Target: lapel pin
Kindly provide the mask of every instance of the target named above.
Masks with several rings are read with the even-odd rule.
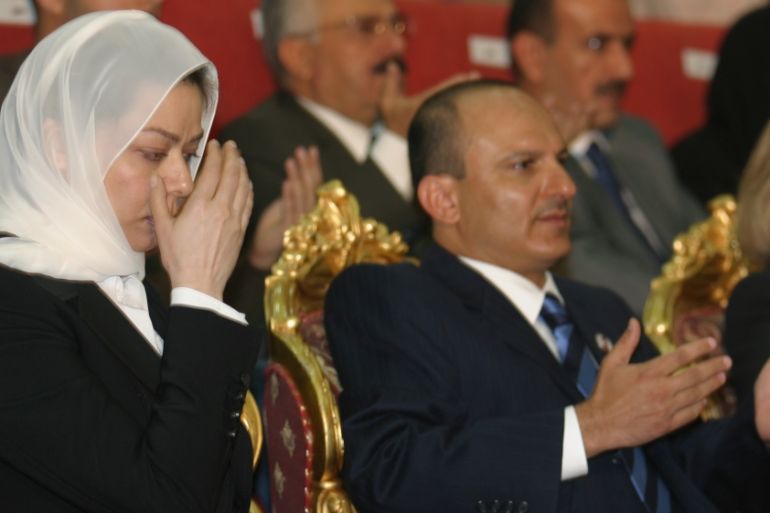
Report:
[[[595,336],[595,341],[598,347],[602,352],[607,353],[611,351],[615,344],[606,336],[602,333],[597,333]]]

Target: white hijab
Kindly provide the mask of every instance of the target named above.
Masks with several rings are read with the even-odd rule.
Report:
[[[141,130],[170,90],[189,73],[204,67],[210,85],[201,123],[205,132],[196,155],[202,155],[217,103],[216,68],[179,32],[141,11],[103,11],[79,17],[55,31],[37,45],[23,64],[0,111],[0,230],[17,236],[0,238],[0,263],[19,270],[63,279],[101,281],[110,276],[144,277],[144,256],[130,247],[110,203],[103,181],[112,162]],[[190,165],[193,177],[201,160],[194,157]]]

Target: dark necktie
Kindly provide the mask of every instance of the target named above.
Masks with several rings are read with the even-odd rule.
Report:
[[[573,324],[566,309],[554,295],[546,294],[539,318],[547,325],[552,332],[556,341],[560,360],[566,372],[575,382],[582,395],[587,398],[593,390],[598,372],[598,364],[589,348],[575,332]],[[671,513],[670,495],[668,488],[651,465],[649,465],[641,448],[635,447],[618,451],[636,492],[650,513]]]
[[[369,132],[369,143],[367,149],[367,157],[371,159],[372,155],[373,149],[377,141],[380,136],[387,128],[385,124],[380,120],[378,120],[370,127]]]
[[[589,147],[585,155],[593,166],[596,173],[595,179],[606,192],[617,209],[632,228],[637,237],[643,242],[661,263],[666,261],[668,257],[668,252],[657,234],[649,223],[644,214],[635,204],[629,205],[630,194],[620,183],[609,161],[595,141]]]

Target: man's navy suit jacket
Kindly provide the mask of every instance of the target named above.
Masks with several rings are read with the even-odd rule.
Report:
[[[561,482],[564,408],[584,400],[532,327],[496,288],[454,256],[437,246],[427,250],[420,268],[407,263],[393,266],[363,265],[350,268],[333,283],[326,302],[326,323],[335,364],[344,390],[339,398],[346,451],[343,473],[345,484],[360,511],[419,512],[454,511],[492,511],[496,499],[502,511],[640,513],[644,511],[616,451],[590,458],[588,476]],[[670,487],[676,512],[709,513],[718,511],[703,493],[728,468],[726,488],[768,479],[767,458],[753,428],[751,411],[729,421],[690,426],[643,448]],[[597,337],[618,340],[632,315],[628,307],[612,292],[557,278],[557,284],[580,336],[601,360]],[[639,362],[657,354],[644,336],[633,358]]]

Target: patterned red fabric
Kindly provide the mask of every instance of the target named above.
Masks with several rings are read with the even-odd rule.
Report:
[[[310,348],[318,360],[324,374],[329,382],[330,388],[335,397],[339,395],[341,388],[330,350],[329,345],[324,326],[323,311],[324,310],[320,309],[315,311],[304,314],[300,317],[299,333],[303,340]]]
[[[311,511],[312,503],[312,484],[313,442],[310,419],[293,378],[281,364],[272,363],[267,366],[265,373],[266,383],[265,401],[266,435],[270,481],[270,490],[273,513],[298,513]]]
[[[715,352],[724,353],[722,343],[722,334],[724,319],[724,310],[716,306],[712,306],[689,310],[677,316],[673,331],[673,341],[679,345],[706,337],[713,337],[719,343]],[[737,403],[733,389],[728,384],[723,386],[712,395],[722,416],[729,416],[735,412]]]
[[[673,331],[673,339],[677,345],[679,345],[705,337],[712,337],[721,345],[722,331],[724,315],[724,310],[717,306],[692,309],[677,316]]]

